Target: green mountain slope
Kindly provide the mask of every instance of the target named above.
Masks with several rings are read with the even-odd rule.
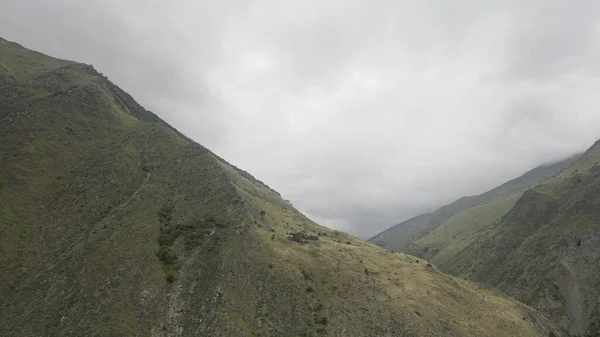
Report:
[[[493,199],[489,202],[468,208],[452,217],[428,234],[416,241],[404,250],[406,253],[426,259],[437,265],[441,265],[446,261],[466,247],[472,238],[471,235],[488,225],[493,223],[499,219],[509,211],[514,205],[521,194],[517,193],[505,197]]]
[[[396,225],[368,240],[386,249],[407,252],[414,255],[430,258],[438,254],[440,259],[445,259],[461,248],[463,244],[455,244],[451,247],[448,246],[498,219],[507,212],[526,189],[533,187],[542,181],[568,167],[578,156],[574,156],[554,164],[540,166],[511,181],[480,195],[464,197],[431,213],[420,215]]]
[[[573,335],[582,336],[600,336],[600,143],[596,143],[577,161],[558,175],[545,181],[541,185],[526,191],[511,210],[496,223],[474,234],[465,248],[450,259],[439,265],[442,269],[454,274],[488,283],[545,312]]]
[[[26,49],[14,43],[0,39],[0,231],[0,336],[455,336],[563,336],[541,313],[501,294],[445,274],[423,260],[385,250],[348,235],[319,226],[301,214],[266,185],[177,132],[88,65],[54,59]]]

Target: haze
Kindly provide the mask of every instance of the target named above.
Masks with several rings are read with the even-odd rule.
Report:
[[[49,55],[89,63],[135,97],[140,103],[195,140],[270,185],[316,222],[366,238],[420,212],[432,210],[463,195],[481,193],[536,166],[585,150],[600,136],[600,3],[596,1],[413,1],[115,1],[44,1],[0,0],[0,36]]]

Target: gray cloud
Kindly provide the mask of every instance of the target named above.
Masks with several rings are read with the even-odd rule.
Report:
[[[229,0],[217,2],[182,0],[169,2],[149,1],[34,1],[0,0],[0,31],[3,37],[55,56],[90,63],[177,128],[277,189],[301,210],[322,223],[366,238],[404,219],[466,195],[483,192],[539,164],[585,149],[600,135],[599,99],[600,5],[595,1],[504,1],[352,1],[251,1]]]
[[[556,80],[568,73],[582,71],[589,72],[593,75],[597,75],[600,37],[600,29],[598,23],[600,3],[593,1],[585,1],[577,4],[566,1],[553,1],[547,2],[537,1],[519,11],[514,10],[507,43],[507,52],[508,74],[516,79],[529,80],[549,81]]]

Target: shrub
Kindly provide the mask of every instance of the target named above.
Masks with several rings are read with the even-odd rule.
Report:
[[[310,286],[308,286],[307,288],[306,286],[306,291],[310,293],[311,293],[315,290]]]
[[[171,204],[165,204],[158,210],[157,214],[161,225],[168,225],[172,219],[172,215],[174,211],[174,206]]]
[[[191,249],[195,247],[199,246],[202,241],[204,235],[201,233],[195,232],[185,238],[185,245],[186,249]]]
[[[173,264],[177,261],[177,257],[174,253],[170,248],[169,248],[162,247],[158,250],[157,255],[161,261],[162,262],[169,265]]]
[[[166,276],[166,280],[168,283],[172,283],[176,281],[177,278],[175,274],[171,272],[167,272]]]
[[[328,323],[328,318],[324,316],[321,317],[316,320],[317,325],[318,324],[327,325]]]
[[[179,235],[180,231],[169,226],[161,228],[161,233],[158,238],[158,243],[162,246],[171,246]]]

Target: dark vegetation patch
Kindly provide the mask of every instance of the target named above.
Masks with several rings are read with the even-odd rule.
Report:
[[[174,206],[170,204],[166,204],[161,206],[157,213],[160,226],[160,233],[157,240],[160,247],[157,252],[157,254],[163,266],[167,282],[172,283],[177,279],[177,256],[173,249],[173,246],[177,238],[181,233],[172,223],[172,217],[174,210]]]
[[[316,320],[316,322],[317,324],[326,325],[328,324],[328,318],[324,316],[322,316]]]
[[[175,224],[173,217],[175,209],[174,205],[170,204],[166,204],[161,206],[157,213],[160,226],[160,233],[157,239],[159,246],[157,254],[161,262],[168,282],[173,283],[177,278],[179,266],[178,261],[179,257],[184,250],[190,250],[200,246],[204,243],[207,237],[218,227],[222,227],[226,226],[225,222],[216,220],[214,216],[207,216],[203,218],[198,218],[185,224]],[[184,245],[175,245],[179,238]]]
[[[305,232],[306,231],[301,231],[299,232],[293,232],[287,233],[289,241],[290,240],[302,244],[309,243],[309,239],[311,241],[316,241],[320,238],[316,235],[311,235]]]

